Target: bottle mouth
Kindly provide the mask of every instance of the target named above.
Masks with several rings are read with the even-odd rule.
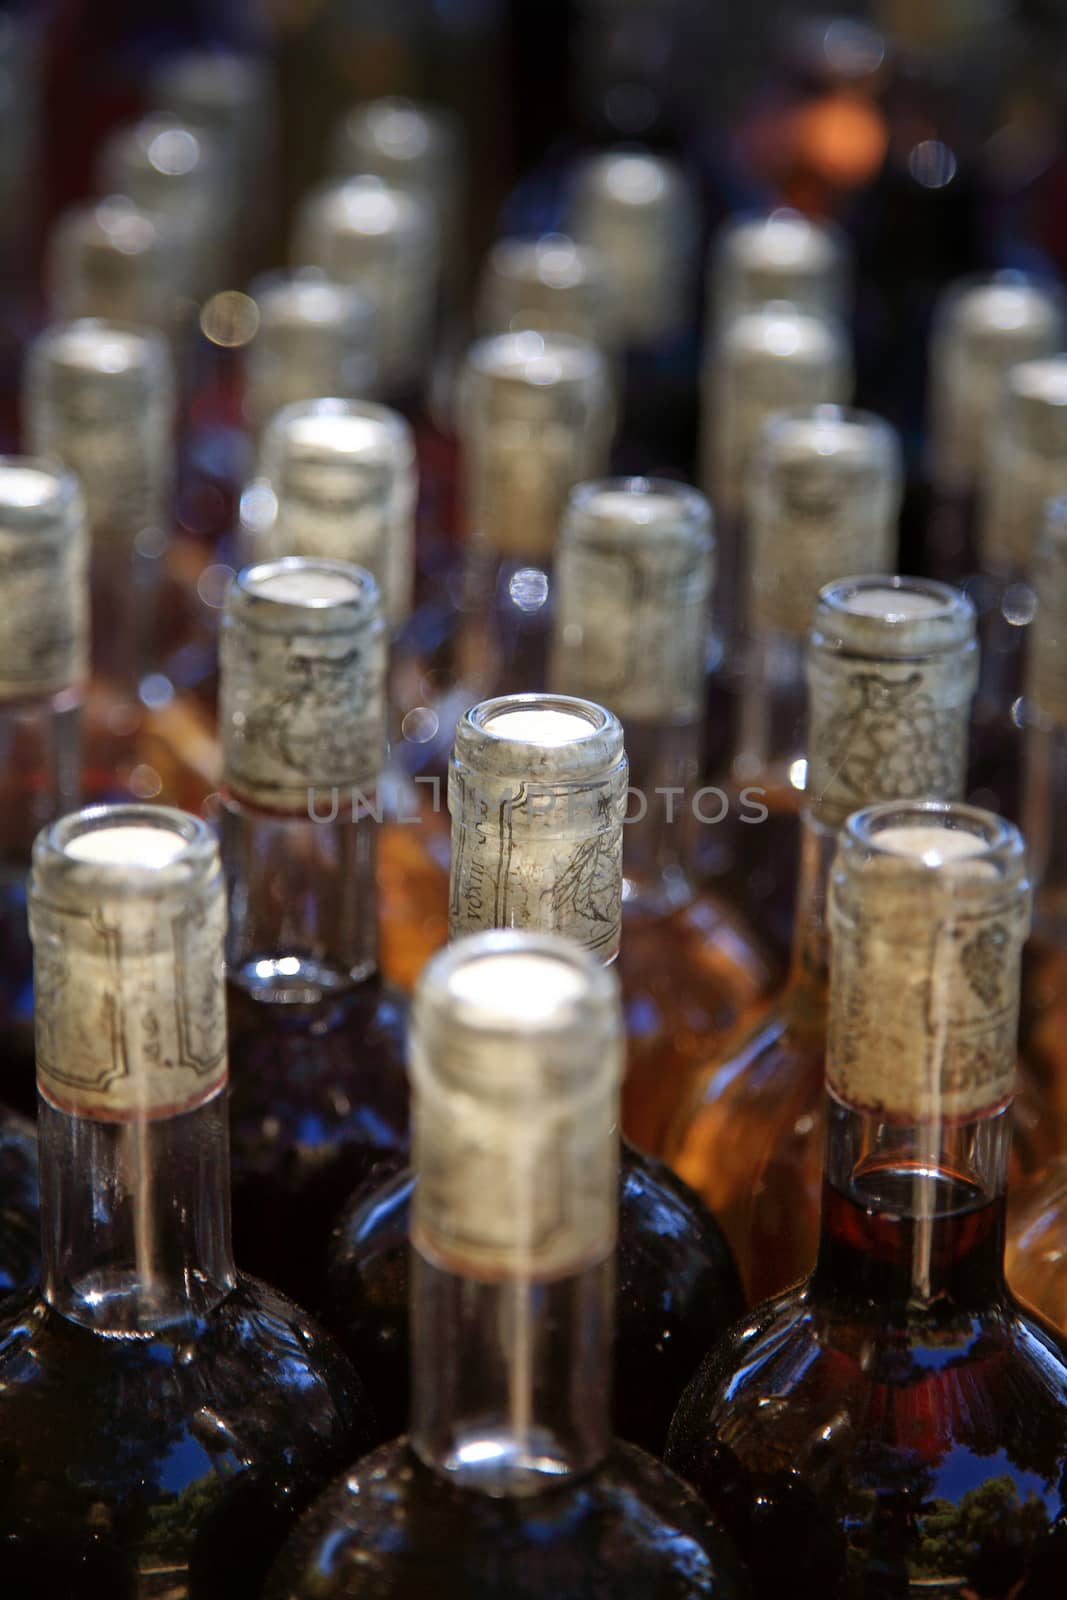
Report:
[[[696,544],[711,544],[712,512],[706,497],[691,486],[672,480],[639,476],[596,479],[581,483],[571,490],[564,513],[564,522],[570,532],[580,539],[584,531],[592,536],[607,535],[628,542],[655,542],[665,536],[687,535]]]
[[[815,610],[811,643],[845,655],[903,658],[953,651],[965,647],[975,648],[975,607],[964,593],[936,580],[903,576],[873,574],[837,580],[821,589]]]
[[[315,463],[358,466],[403,464],[413,458],[414,450],[410,427],[397,413],[378,403],[330,397],[295,402],[282,408],[268,423],[261,456],[268,475],[291,464]]]
[[[606,778],[624,759],[623,730],[616,716],[598,703],[572,696],[532,693],[505,696],[483,701],[470,708],[457,725],[453,761],[458,765],[506,776],[521,776],[535,783],[540,777],[558,781]]]
[[[97,805],[64,816],[42,830],[34,843],[31,894],[52,899],[67,887],[77,902],[87,893],[126,897],[154,893],[174,887],[187,893],[196,885],[216,878],[220,871],[218,848],[213,832],[203,820],[183,811],[153,804]]]
[[[360,632],[377,622],[381,626],[381,603],[377,584],[371,573],[355,565],[326,558],[289,556],[256,564],[241,571],[231,583],[227,603],[227,621],[254,626],[256,630],[284,634],[297,630],[322,634]]]
[[[935,877],[942,886],[950,880],[954,891],[986,898],[994,881],[1013,891],[1026,887],[1025,846],[1018,828],[991,812],[963,802],[919,801],[892,801],[865,808],[849,816],[839,841],[839,863],[846,872],[891,874],[898,884],[909,878],[918,890],[925,890]]]
[[[80,507],[81,493],[77,478],[59,462],[42,457],[26,455],[0,455],[0,522],[5,528],[22,527],[37,540],[41,537],[42,530],[54,524],[63,528],[76,507]]]

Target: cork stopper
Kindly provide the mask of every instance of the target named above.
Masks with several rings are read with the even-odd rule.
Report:
[[[173,269],[171,242],[164,222],[122,196],[70,207],[60,215],[50,236],[46,266],[49,302],[56,317],[65,321],[89,316],[147,326],[170,332],[174,325],[179,285]]]
[[[226,1030],[223,973],[225,898],[217,843],[206,824],[185,813],[157,805],[92,806],[45,827],[35,841],[28,894],[30,931],[33,940],[37,1079],[39,1090],[51,1104],[74,1115],[109,1121],[163,1118],[191,1110],[213,1096],[226,1082]]]
[[[852,811],[884,801],[922,799],[953,800],[962,793],[966,764],[967,725],[979,669],[974,607],[963,593],[931,580],[871,575],[828,584],[819,595],[807,652],[809,711],[809,760],[806,801],[813,816],[828,826],[839,826]]]
[[[263,557],[302,556],[345,562],[367,569],[377,581],[388,621],[396,627],[409,613],[412,599],[417,475],[413,431],[398,412],[367,402],[319,399],[288,406],[274,416],[263,436],[259,467],[275,495],[276,513],[262,540]]]
[[[226,789],[238,799],[265,810],[309,816],[315,789],[335,789],[372,796],[384,762],[386,641],[377,586],[366,571],[335,561],[291,557],[245,568],[231,584],[220,632],[219,723]]]
[[[169,348],[162,334],[140,328],[88,318],[47,328],[32,344],[28,357],[24,405],[26,433],[34,452],[60,460],[77,474],[85,500],[94,540],[126,542],[144,528],[165,525],[173,471],[174,376]]]
[[[621,725],[612,713],[588,701],[560,695],[515,695],[485,701],[471,708],[458,723],[449,774],[448,799],[452,830],[449,937],[496,927],[542,930],[566,935],[607,963],[618,953],[621,926],[622,834],[627,795],[627,767]]]
[[[770,301],[788,301],[802,311],[824,316],[838,317],[847,306],[850,293],[848,247],[840,231],[829,225],[812,221],[796,211],[781,207],[764,215],[731,220],[720,230],[711,259],[708,282],[708,298],[713,320],[720,324],[744,311],[754,310]]]
[[[1059,295],[1015,272],[1003,272],[986,279],[968,280],[947,289],[936,307],[931,335],[929,415],[932,476],[944,491],[962,493],[974,487],[978,480],[1005,376],[1017,363],[1054,353],[1062,343],[1064,331],[1063,307]]]
[[[1048,500],[1067,493],[1067,356],[1062,355],[1020,363],[1007,372],[994,425],[990,432],[982,481],[979,529],[983,558],[988,567],[1027,573]]]
[[[581,1271],[610,1255],[616,1238],[618,1138],[615,1130],[623,1059],[623,1027],[617,982],[592,956],[563,939],[541,933],[497,931],[464,939],[432,957],[420,978],[414,998],[411,1053],[413,1165],[418,1176],[411,1237],[420,1254],[450,1271],[486,1279],[517,1277],[547,1280]]]
[[[650,344],[680,331],[688,321],[690,292],[697,246],[698,220],[696,201],[686,177],[677,165],[640,149],[616,149],[589,158],[577,172],[571,206],[570,229],[575,239],[598,250],[607,262],[617,287],[617,336],[620,343]]]
[[[694,489],[670,481],[632,478],[603,480],[578,486],[570,495],[563,518],[557,562],[557,592],[550,672],[552,688],[606,704],[622,719],[682,722],[702,715],[714,555],[711,512],[706,499]]]
[[[611,350],[616,337],[617,315],[613,305],[614,288],[608,264],[598,251],[558,233],[534,239],[511,238],[498,241],[487,258],[480,290],[479,324],[487,334],[513,333],[527,329],[588,339],[603,350]]]
[[[371,301],[378,319],[380,374],[383,388],[388,394],[417,381],[427,365],[435,315],[440,253],[440,230],[433,206],[423,196],[392,186],[376,176],[360,176],[323,185],[308,196],[298,213],[293,254],[294,265],[319,267],[330,279],[358,286]]]
[[[750,547],[748,614],[750,626],[802,639],[807,635],[818,590],[844,573],[891,571],[896,564],[897,526],[902,490],[902,461],[898,439],[890,425],[868,413],[826,405],[774,414],[766,423],[749,469],[746,498]]]
[[[57,464],[33,457],[0,457],[0,700],[47,695],[85,681],[88,673],[89,612],[88,601],[88,540],[84,502],[75,476]]]
[[[997,1112],[1012,1099],[1015,1072],[1021,950],[1029,930],[1031,898],[1021,835],[1005,820],[968,805],[924,803],[878,805],[851,817],[841,833],[830,884],[829,911],[832,945],[827,1081],[830,1092],[846,1105],[879,1118],[913,1124],[978,1118]]]
[[[463,454],[463,496],[466,526],[473,540],[504,555],[551,557],[567,493],[574,484],[606,470],[615,416],[605,358],[591,343],[571,337],[526,331],[477,341],[471,348],[459,384],[457,426]]]
[[[846,332],[834,322],[799,310],[783,300],[740,314],[725,325],[712,349],[705,375],[704,470],[718,510],[734,516],[741,509],[748,466],[769,416],[783,409],[847,402],[853,380]]]
[[[358,399],[372,393],[377,379],[377,330],[374,309],[366,296],[353,286],[334,283],[312,268],[296,274],[271,273],[254,281],[249,291],[258,311],[258,327],[245,352],[245,412],[257,431],[283,406],[323,396]]]
[[[1032,574],[1033,590],[1040,598],[1028,645],[1026,694],[1041,718],[1062,727],[1067,725],[1067,499],[1061,498],[1048,503]]]

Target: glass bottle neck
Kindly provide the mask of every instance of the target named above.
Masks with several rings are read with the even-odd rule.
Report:
[[[175,1116],[116,1121],[67,1114],[39,1095],[39,1133],[43,1288],[46,1299],[61,1314],[99,1332],[144,1334],[209,1313],[234,1287],[236,1276],[231,1251],[227,1096],[224,1088],[199,1107]]]
[[[607,1454],[610,1444],[610,1385],[614,1273],[611,1255],[574,1274],[543,1282],[520,1277],[488,1281],[460,1275],[427,1258],[416,1245],[413,1249],[413,1400],[411,1438],[421,1460],[465,1487],[497,1497],[522,1497],[540,1493],[565,1480],[591,1471]]]
[[[667,909],[688,901],[694,893],[691,874],[696,829],[702,817],[713,823],[725,802],[722,790],[698,788],[703,727],[698,719],[678,722],[624,719],[625,743],[629,765],[629,802],[623,836],[624,904],[640,903],[645,909]]]
[[[831,872],[838,836],[837,828],[818,821],[808,812],[804,812],[801,825],[798,889],[787,997],[791,1018],[795,1025],[824,1032],[826,1027],[829,981],[829,929],[827,919],[827,898]]]
[[[761,783],[770,789],[802,789],[804,784],[804,753],[806,745],[807,694],[804,671],[805,641],[773,629],[759,628],[752,631],[746,641],[738,730],[729,774],[736,783]]]
[[[378,942],[376,878],[378,798],[344,790],[311,790],[305,816],[261,812],[227,795],[220,806],[220,840],[229,907],[226,940],[226,965],[228,979],[260,1001],[312,1006],[349,992],[377,971]]]
[[[850,1109],[828,1093],[828,1123],[821,1234],[812,1290],[821,1298],[858,1303],[888,1317],[943,1316],[979,1310],[1004,1294],[1003,1265],[1006,1185],[1010,1150],[1011,1108],[1007,1107],[980,1118],[956,1123],[901,1125]]]
[[[1067,811],[1067,726],[1036,713],[1026,733],[1023,826],[1035,886],[1034,935],[1056,945],[1067,945],[1067,835],[1062,820]]]
[[[5,879],[15,874],[22,889],[34,838],[42,826],[55,818],[77,808],[79,797],[81,694],[72,687],[52,695],[0,702],[0,855]]]

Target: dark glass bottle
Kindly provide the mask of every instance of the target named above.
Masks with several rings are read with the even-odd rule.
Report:
[[[84,503],[73,475],[49,462],[29,457],[2,457],[0,461],[0,733],[4,757],[0,765],[0,1036],[3,1056],[0,1101],[32,1115],[36,1109],[33,1063],[33,964],[27,919],[25,883],[33,840],[42,825],[78,804],[80,720],[88,667],[88,549]]]
[[[545,927],[568,936],[611,963],[619,947],[626,767],[619,722],[602,708],[574,698],[530,695],[490,701],[473,708],[460,723],[449,788],[453,824],[452,937],[496,924],[514,928]],[[711,1324],[723,1329],[742,1304],[735,1269],[715,1221],[662,1165],[623,1142],[620,1174],[620,1228],[617,1271],[615,1431],[653,1452],[662,1448],[665,1421],[690,1373],[694,1348]],[[407,1394],[408,1221],[414,1178],[395,1169],[355,1197],[332,1238],[324,1314],[330,1327],[364,1362],[389,1422],[403,1421]]]
[[[840,839],[829,898],[834,953],[827,1075],[829,1124],[818,1265],[804,1282],[756,1310],[711,1351],[672,1422],[667,1457],[735,1534],[762,1594],[778,1593],[803,1571],[805,1590],[825,1600],[893,1600],[924,1592],[1034,1600],[1057,1593],[1067,1552],[1067,1343],[1013,1299],[1003,1276],[1004,1194],[1008,1168],[1020,953],[1030,909],[1021,839],[1015,829],[987,812],[930,803],[881,805],[851,817]]]
[[[379,1600],[411,1600],[433,1588],[471,1600],[511,1600],[557,1592],[570,1600],[741,1595],[747,1588],[734,1552],[686,1489],[643,1452],[611,1441],[609,1429],[612,1255],[616,1227],[618,1090],[623,1056],[623,1027],[616,983],[591,955],[554,936],[493,932],[461,940],[431,960],[415,991],[412,1060],[414,1148],[418,1179],[411,1218],[413,1390],[410,1434],[372,1454],[326,1492],[290,1538],[266,1592],[280,1598],[374,1595]]]
[[[659,479],[612,479],[579,485],[569,498],[561,526],[550,672],[551,688],[607,706],[622,720],[629,767],[630,814],[624,829],[623,935],[618,958],[629,1044],[623,1093],[623,1133],[643,1150],[659,1156],[673,1115],[700,1060],[772,991],[773,967],[734,904],[697,889],[692,876],[693,840],[702,819],[721,816],[722,791],[698,789],[714,553],[710,509],[703,495],[683,485]]]
[[[376,584],[366,571],[340,562],[291,557],[246,568],[231,586],[222,628],[220,658],[220,726],[225,762],[220,824],[230,910],[226,949],[230,1015],[231,1113],[235,1237],[240,1258],[290,1291],[311,1297],[331,1223],[344,1201],[381,1155],[407,1149],[407,1084],[404,1069],[405,1006],[383,985],[377,969],[376,793],[384,752],[385,633]]]
[[[375,1437],[370,1405],[342,1354],[301,1310],[269,1288],[236,1273],[230,1248],[222,949],[225,909],[218,849],[203,823],[167,808],[101,807],[69,816],[43,831],[35,845],[29,904],[35,948],[43,1261],[39,1288],[6,1302],[0,1321],[0,1575],[6,1594],[48,1600],[59,1594],[141,1596],[164,1581],[174,1600],[257,1600],[267,1566],[291,1519],[343,1462]]]
[[[960,592],[925,580],[871,577],[830,583],[819,597],[808,645],[809,749],[794,955],[786,989],[752,1025],[703,1065],[670,1132],[666,1157],[720,1219],[735,1253],[751,1300],[777,1292],[811,1268],[817,1241],[823,1142],[823,1076],[829,972],[825,916],[827,883],[838,830],[857,804],[891,798],[954,797],[962,791],[968,710],[977,670],[973,607]]]

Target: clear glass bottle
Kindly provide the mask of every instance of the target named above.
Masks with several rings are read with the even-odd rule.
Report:
[[[173,594],[160,606],[175,468],[173,364],[165,337],[146,328],[89,318],[46,328],[29,351],[22,395],[25,434],[31,451],[62,461],[77,474],[88,512],[92,617],[93,688],[88,707],[88,734],[101,766],[123,786],[142,761],[141,735],[154,739],[155,722],[139,699],[140,685],[152,658],[165,654],[174,627],[183,638],[192,624]],[[159,793],[164,783],[180,784],[180,772],[157,770],[155,754],[149,764],[160,782],[154,790],[146,777],[145,794]],[[186,799],[171,786],[165,798]]]
[[[372,174],[398,189],[413,193],[432,207],[438,222],[446,280],[454,281],[465,265],[462,258],[466,243],[463,233],[465,190],[463,131],[460,121],[449,111],[398,96],[386,96],[351,107],[336,125],[331,144],[331,167],[340,178]]]
[[[46,296],[52,318],[59,323],[87,318],[152,327],[174,339],[177,333],[179,290],[170,236],[165,220],[120,195],[75,205],[61,213],[50,233],[45,266]]]
[[[595,248],[605,262],[611,277],[612,347],[624,353],[624,379],[620,394],[619,467],[626,472],[690,474],[697,437],[696,385],[699,362],[698,325],[698,256],[701,222],[697,196],[687,172],[675,162],[638,147],[618,147],[587,157],[573,174],[566,218],[567,229],[580,244]]]
[[[851,267],[848,240],[835,226],[812,219],[786,207],[778,207],[766,213],[730,219],[720,228],[711,253],[706,284],[707,321],[710,328],[725,326],[734,317],[774,301],[787,301],[801,311],[836,319],[846,317],[851,297]]]
[[[989,453],[998,449],[1000,394],[1005,377],[1016,364],[1055,354],[1064,340],[1063,302],[1053,290],[1016,272],[1007,271],[955,283],[942,293],[935,308],[930,335],[927,410],[927,471],[931,492],[923,566],[930,575],[955,584],[972,577],[984,562],[976,545],[976,493],[980,490]]]
[[[80,715],[88,669],[88,544],[84,503],[75,476],[55,464],[29,457],[0,457],[0,750],[0,952],[0,1036],[3,1042],[3,1102],[31,1113],[37,1107],[33,1075],[33,965],[27,920],[25,883],[33,840],[42,826],[80,803]]]
[[[277,193],[271,174],[275,129],[274,86],[268,58],[226,50],[189,50],[167,56],[152,75],[150,94],[155,105],[195,132],[202,129],[214,146],[224,172],[224,196],[229,220],[229,238],[224,262],[225,274],[213,287],[224,290],[235,274],[243,281],[248,270],[258,266],[267,230],[277,219],[270,216],[270,206]]]
[[[772,970],[752,932],[727,904],[697,890],[692,874],[694,836],[705,817],[714,824],[721,814],[722,790],[698,792],[714,558],[710,507],[696,490],[663,480],[611,479],[581,485],[571,493],[562,522],[557,567],[558,582],[549,679],[553,690],[604,704],[622,720],[630,769],[631,812],[624,835],[623,936],[619,968],[628,1030],[628,1067],[623,1089],[623,1129],[643,1150],[661,1154],[666,1131],[698,1063],[771,989]]]
[[[407,1085],[404,1070],[405,1007],[382,983],[378,969],[376,884],[376,792],[384,760],[386,639],[377,587],[366,571],[335,561],[291,557],[245,568],[230,589],[220,637],[220,730],[224,754],[220,833],[230,908],[226,945],[235,1234],[241,1259],[301,1299],[318,1294],[321,1255],[332,1219],[378,1158],[408,1149]]]
[[[561,515],[572,485],[605,472],[616,415],[607,365],[602,352],[583,338],[528,330],[476,341],[468,355],[458,394],[458,430],[461,452],[461,519],[467,539],[460,614],[456,625],[455,670],[463,710],[476,698],[544,688],[551,620],[553,563]]]
[[[1023,700],[1025,643],[1039,605],[1031,570],[1048,499],[1067,493],[1067,355],[1020,363],[1007,374],[988,440],[980,486],[979,527],[982,575],[972,584],[980,615],[981,669],[974,715],[971,781],[973,794],[1013,818],[1018,817],[1026,714]]]
[[[353,284],[369,298],[378,321],[380,392],[390,403],[417,412],[431,368],[440,271],[440,235],[436,211],[426,198],[373,176],[361,176],[325,183],[305,197],[297,215],[291,253],[294,267],[315,266],[336,282]]]
[[[568,937],[609,965],[618,954],[622,928],[622,847],[627,776],[621,725],[606,709],[572,697],[523,695],[489,701],[470,709],[458,727],[448,792],[453,831],[450,936],[454,939],[493,927],[548,931]],[[659,1453],[668,1416],[690,1374],[709,1322],[723,1329],[742,1306],[734,1267],[715,1221],[667,1168],[623,1141],[621,1165],[614,1428],[621,1436]],[[350,1204],[331,1243],[325,1316],[354,1354],[361,1371],[374,1372],[384,1422],[401,1430],[407,1415],[407,1223],[416,1180],[409,1171],[367,1186]]]
[[[254,279],[248,291],[258,311],[258,326],[244,353],[242,416],[257,438],[271,417],[284,406],[319,398],[362,399],[374,395],[377,379],[377,337],[374,311],[368,298],[355,286],[335,283],[313,269],[293,273],[273,272]]]
[[[816,1250],[824,1130],[823,1087],[829,973],[825,906],[831,863],[839,832],[849,814],[863,805],[894,799],[953,799],[963,792],[968,714],[978,668],[973,606],[960,592],[928,580],[869,576],[830,584],[820,594],[807,647],[808,753],[793,956],[787,987],[760,1018],[701,1066],[667,1140],[667,1159],[719,1217],[735,1252],[751,1300],[777,1292],[809,1270]]]
[[[1024,950],[1020,1027],[1022,1052],[1038,1080],[1053,1121],[1058,1157],[1048,1167],[1010,1192],[1006,1267],[1013,1290],[1067,1332],[1067,1252],[1063,1249],[1067,1230],[1067,877],[1067,854],[1062,823],[1067,797],[1067,501],[1051,502],[1030,579],[1040,602],[1031,634],[1027,665],[1023,822],[1035,892],[1032,936]]]
[[[702,484],[715,510],[718,545],[718,565],[714,612],[722,664],[708,719],[722,730],[706,751],[710,776],[717,776],[731,736],[742,665],[744,598],[748,581],[744,505],[745,486],[751,462],[767,419],[779,410],[847,402],[852,385],[847,335],[835,322],[775,300],[722,323],[707,346],[703,380],[701,458]]]
[[[615,354],[618,338],[618,317],[613,306],[613,283],[607,259],[593,246],[580,244],[558,232],[531,239],[511,237],[496,241],[483,266],[478,301],[477,325],[484,335],[516,333],[531,329],[542,333],[561,334],[588,340],[610,356]]]
[[[267,1593],[290,1600],[376,1594],[380,1600],[410,1600],[425,1594],[428,1574],[439,1591],[473,1600],[609,1593],[618,1600],[743,1594],[745,1584],[733,1552],[682,1485],[642,1452],[610,1439],[610,1381],[622,1031],[617,986],[594,958],[568,941],[544,935],[493,932],[466,939],[432,959],[416,990],[412,1058],[415,1169],[419,1177],[411,1216],[413,1392],[409,1435],[374,1453],[324,1494],[291,1537]]]
[[[226,265],[231,242],[235,208],[226,193],[228,177],[225,156],[206,128],[188,125],[168,112],[156,112],[114,131],[103,141],[97,163],[97,188],[103,195],[125,195],[148,212],[160,215],[167,227],[174,265],[184,294],[197,302],[227,287]]]
[[[202,821],[162,807],[124,805],[77,812],[44,829],[35,842],[29,896],[37,982],[37,1063],[42,1210],[42,1268],[39,1288],[5,1303],[0,1321],[0,1473],[3,1503],[0,1575],[8,1592],[21,1595],[147,1593],[164,1580],[173,1595],[253,1600],[290,1520],[345,1460],[375,1436],[369,1402],[334,1344],[291,1301],[236,1271],[230,1247],[225,1015],[222,969],[225,904],[217,845]]]
[[[1030,914],[1021,836],[1000,818],[962,805],[893,803],[854,814],[840,836],[829,887],[828,913],[833,950],[826,1080],[827,1145],[817,1263],[805,1281],[755,1310],[712,1350],[678,1409],[668,1441],[667,1461],[689,1479],[738,1540],[761,1594],[788,1592],[802,1571],[805,1591],[830,1600],[885,1600],[907,1594],[981,1595],[991,1600],[1056,1594],[1062,1576],[1067,1462],[1067,1343],[1015,1301],[1004,1279],[1003,1250],[1021,950]]]
[[[727,811],[718,826],[700,831],[702,871],[741,909],[777,960],[787,962],[792,938],[807,744],[804,651],[817,598],[823,585],[850,574],[895,570],[903,470],[899,440],[887,423],[869,413],[825,405],[773,414],[765,424],[749,468],[745,499],[749,545],[744,636],[736,727],[729,756],[711,773],[729,798]]]

